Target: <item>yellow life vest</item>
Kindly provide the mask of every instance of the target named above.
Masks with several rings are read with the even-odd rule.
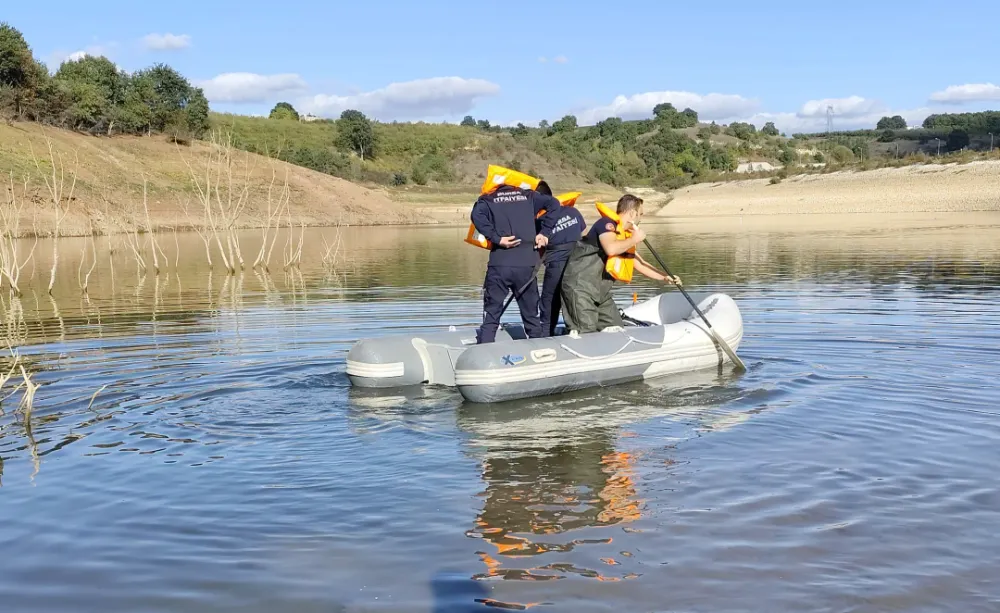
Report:
[[[505,185],[517,187],[524,189],[536,189],[541,180],[539,179],[517,171],[496,165],[489,165],[487,171],[487,176],[481,188],[481,195],[491,192],[501,185]]]
[[[614,256],[608,256],[605,270],[614,280],[630,283],[633,275],[635,255],[636,251],[634,246],[622,254]],[[616,223],[616,238],[620,240],[632,237],[632,230],[623,230],[620,218],[616,212],[600,202],[596,202],[596,208],[601,216],[609,218]]]
[[[481,195],[491,192],[501,185],[508,185],[528,189],[536,189],[541,180],[525,174],[496,165],[489,165],[486,180],[481,188]],[[488,250],[492,248],[492,242],[477,230],[471,222],[464,242]],[[556,197],[563,206],[573,206],[582,192],[567,192]],[[543,210],[537,214],[536,219],[547,212]]]

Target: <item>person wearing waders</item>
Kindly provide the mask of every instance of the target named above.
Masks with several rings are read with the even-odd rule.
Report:
[[[565,267],[575,243],[581,239],[585,223],[582,214],[573,206],[562,206],[555,224],[547,237],[548,241],[542,259],[545,269],[540,301],[540,320],[544,336],[554,336],[562,303],[560,289]],[[551,190],[545,181],[541,181],[537,188],[538,192],[552,195]]]
[[[642,215],[643,200],[631,194],[626,194],[619,199],[616,212],[620,223],[625,229],[632,228],[632,235],[628,238],[617,238],[618,223],[608,217],[601,217],[574,247],[565,268],[561,291],[566,329],[583,334],[623,325],[623,321],[612,295],[614,280],[606,270],[607,258],[626,253],[645,239],[645,233],[637,224]],[[681,284],[680,277],[671,277],[658,271],[635,254],[634,259],[634,270],[651,279]]]
[[[509,290],[514,293],[527,336],[532,339],[543,336],[539,315],[539,294],[535,276],[539,262],[538,249],[544,247],[560,211],[561,203],[552,196],[528,189],[501,184],[497,189],[479,197],[472,209],[471,220],[478,231],[492,242],[487,271],[483,286],[483,322],[477,333],[477,344],[494,342],[503,308],[503,302]],[[546,212],[539,221],[542,231],[536,232],[536,217],[543,208]]]

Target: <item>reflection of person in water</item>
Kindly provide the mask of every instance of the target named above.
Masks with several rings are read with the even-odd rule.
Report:
[[[505,430],[503,423],[496,423],[497,415],[464,404],[459,411],[459,424],[463,429],[481,434],[476,443],[486,444],[483,478],[486,483],[484,506],[476,520],[476,527],[467,534],[481,538],[495,546],[497,554],[507,557],[531,556],[554,551],[569,551],[586,540],[551,537],[585,528],[614,525],[638,519],[640,512],[630,467],[633,458],[614,449],[615,428],[592,428],[584,431],[576,430],[564,440],[553,442],[551,437],[542,437],[539,442],[529,436],[519,437]],[[481,556],[490,568],[489,575],[540,579],[557,577],[536,574],[523,570],[500,571],[498,561],[485,552]],[[535,539],[519,535],[550,535]]]

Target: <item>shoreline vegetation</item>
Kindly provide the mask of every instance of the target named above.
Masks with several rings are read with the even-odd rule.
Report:
[[[768,121],[762,128],[742,121],[723,125],[701,121],[696,110],[658,103],[649,119],[625,121],[614,116],[585,127],[572,115],[536,126],[499,126],[467,115],[460,123],[376,122],[357,110],[345,110],[337,120],[300,115],[288,102],[278,102],[267,118],[214,113],[202,91],[170,66],[159,64],[127,73],[105,57],[85,55],[50,67],[37,59],[22,34],[10,24],[0,23],[0,179],[5,184],[0,232],[5,245],[18,238],[119,234],[136,244],[159,232],[196,231],[228,270],[246,264],[234,232],[240,229],[259,228],[265,238],[279,227],[290,230],[312,226],[466,224],[487,164],[500,164],[547,180],[557,190],[582,190],[581,211],[591,216],[595,199],[613,203],[626,190],[647,200],[648,216],[779,213],[941,210],[978,210],[996,208],[988,193],[994,183],[980,169],[1000,161],[994,135],[1000,135],[1000,111],[931,115],[916,129],[899,116],[882,118],[874,129],[786,136]],[[906,168],[922,168],[910,185],[899,185],[898,177],[911,177]],[[941,164],[959,163],[964,170],[934,171]],[[157,255],[155,236],[148,246]]]
[[[648,119],[626,121],[614,116],[585,127],[572,115],[536,126],[499,126],[467,115],[460,124],[379,122],[349,108],[337,120],[300,115],[290,103],[278,102],[267,118],[213,113],[203,92],[170,66],[159,64],[127,73],[105,57],[86,55],[65,60],[53,69],[37,59],[21,33],[10,24],[0,24],[0,179],[5,184],[0,231],[5,246],[17,238],[122,235],[134,246],[146,240],[156,268],[158,234],[192,230],[204,239],[208,261],[214,256],[228,270],[247,265],[235,236],[238,229],[260,229],[268,247],[252,257],[252,266],[266,265],[275,249],[267,240],[279,227],[291,231],[315,226],[465,224],[487,164],[497,163],[547,180],[556,190],[582,190],[581,211],[591,217],[594,201],[614,202],[626,190],[647,200],[647,218],[736,214],[943,210],[993,210],[991,170],[1000,159],[993,136],[1000,133],[1000,111],[930,115],[917,130],[899,116],[882,118],[874,129],[786,136],[768,121],[762,128],[742,121],[723,125],[701,121],[693,109],[657,103]]]

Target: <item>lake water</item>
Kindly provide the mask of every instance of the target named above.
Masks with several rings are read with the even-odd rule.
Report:
[[[722,290],[736,298],[744,317],[743,374],[709,372],[493,406],[469,405],[448,388],[362,394],[349,386],[344,355],[357,338],[478,321],[485,253],[461,243],[465,229],[351,228],[343,230],[337,260],[324,267],[324,242],[337,245],[336,230],[308,230],[300,270],[282,271],[283,238],[276,247],[270,274],[210,272],[197,236],[161,237],[169,264],[142,276],[123,242],[63,240],[54,295],[45,293],[52,244],[40,242],[21,299],[3,298],[4,329],[42,383],[27,425],[7,400],[0,423],[0,604],[10,612],[482,611],[536,607],[546,611],[1000,611],[1000,391],[995,381],[1000,350],[1000,236],[995,217],[949,216],[910,225],[894,218],[857,216],[849,229],[821,221],[800,230],[768,219],[650,225],[653,242],[689,288]],[[656,286],[643,282],[620,292],[622,302],[654,295]],[[87,272],[91,249],[99,260],[84,296],[78,282]],[[244,239],[244,253],[256,250],[252,231]]]

